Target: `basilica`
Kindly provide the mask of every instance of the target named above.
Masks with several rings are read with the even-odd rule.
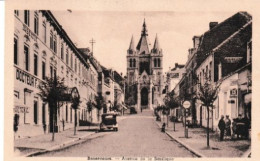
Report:
[[[148,32],[146,24],[144,19],[141,33],[141,37],[136,47],[133,36],[132,36],[129,48],[127,51],[127,85],[128,83],[127,89],[130,94],[126,101],[131,102],[130,104],[134,105],[136,109],[140,110],[145,109],[150,109],[154,108],[162,103],[161,95],[164,87],[163,64],[163,54],[159,44],[158,36],[156,35],[153,47],[150,43],[148,36]]]

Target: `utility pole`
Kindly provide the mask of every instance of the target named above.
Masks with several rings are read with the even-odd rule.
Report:
[[[89,42],[92,46],[92,56],[93,54],[93,49],[94,43],[96,43],[94,39],[92,38]]]

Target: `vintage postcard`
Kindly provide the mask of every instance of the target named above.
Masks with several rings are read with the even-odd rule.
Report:
[[[259,44],[259,2],[247,1],[210,2],[201,0],[193,1],[105,1],[74,1],[70,0],[40,1],[23,1],[6,0],[5,47],[5,160],[137,160],[160,161],[197,158],[208,159],[241,159],[257,160],[260,147],[260,138],[258,98],[259,70],[258,60]]]

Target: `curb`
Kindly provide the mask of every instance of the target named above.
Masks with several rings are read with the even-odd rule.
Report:
[[[79,144],[81,142],[79,142],[80,140],[85,141],[82,139],[84,139],[96,133],[94,132],[92,132],[88,134],[77,138],[72,140],[69,140],[65,142],[50,148],[42,150],[37,151],[24,155],[24,157],[30,157],[39,155],[45,153],[54,151],[69,147],[75,145]]]
[[[195,150],[185,143],[181,141],[173,136],[168,132],[166,131],[165,133],[171,138],[175,140],[177,142],[183,146],[189,151],[194,154],[198,157],[201,158],[202,157],[206,157],[206,156],[202,154],[196,150]],[[157,121],[156,124],[160,127],[161,127],[159,123]]]
[[[251,158],[251,148],[250,148],[240,157],[245,158]]]

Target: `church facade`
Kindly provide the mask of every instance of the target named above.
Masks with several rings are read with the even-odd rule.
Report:
[[[163,64],[163,54],[162,50],[159,44],[158,37],[156,34],[155,40],[153,46],[149,43],[148,32],[145,20],[142,27],[141,35],[140,39],[136,47],[135,44],[134,39],[132,36],[129,48],[127,51],[127,81],[128,87],[129,96],[128,101],[130,100],[131,104],[134,105],[137,110],[146,109],[151,109],[157,106],[162,104],[162,92],[164,87]]]

